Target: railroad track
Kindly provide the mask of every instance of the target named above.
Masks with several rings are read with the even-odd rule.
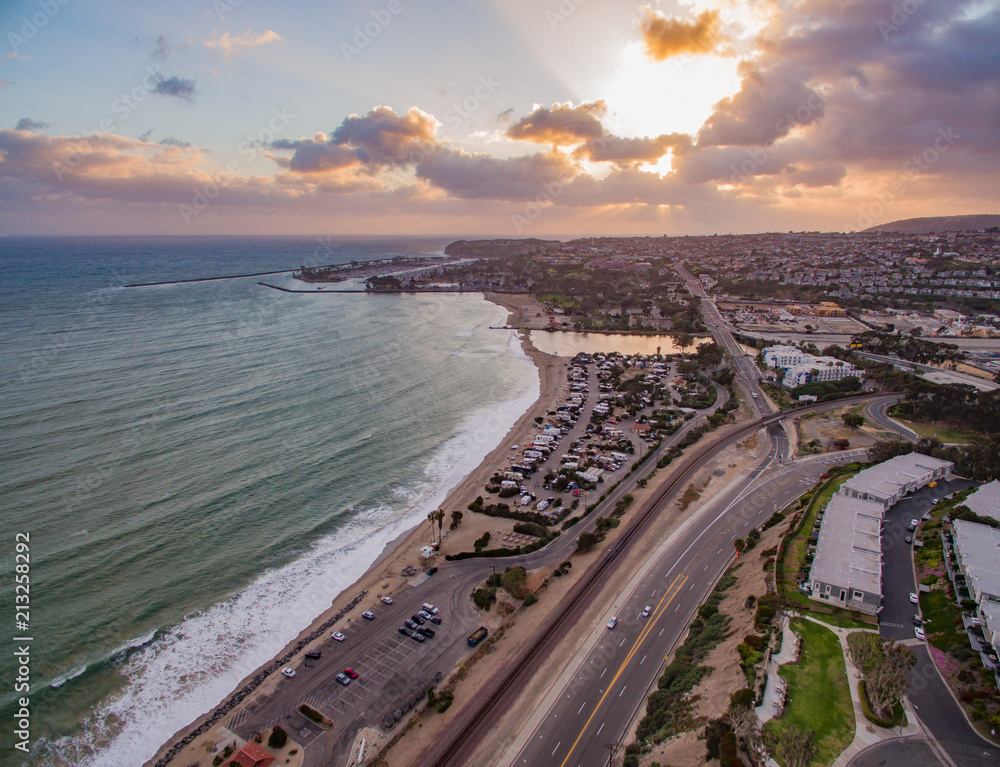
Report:
[[[651,498],[617,541],[586,574],[564,601],[564,608],[550,620],[537,641],[529,646],[504,677],[482,701],[462,727],[446,745],[438,748],[438,754],[425,763],[428,767],[443,767],[466,764],[468,754],[460,753],[469,746],[471,737],[480,730],[487,718],[500,709],[500,704],[522,674],[550,649],[550,645],[564,636],[564,630],[577,617],[576,610],[597,584],[603,582],[603,576],[638,537],[658,507],[671,492],[688,479],[690,474],[700,466],[703,460],[737,440],[784,419],[808,412],[833,409],[878,399],[893,394],[880,394],[847,398],[817,405],[803,406],[769,415],[737,429],[725,437],[699,449],[687,459],[686,465]]]

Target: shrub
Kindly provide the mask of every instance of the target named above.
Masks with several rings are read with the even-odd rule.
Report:
[[[525,607],[530,606],[534,604],[538,601],[537,597],[534,593],[530,593],[525,596],[523,600],[523,604]]]
[[[299,705],[299,711],[305,716],[314,722],[322,724],[324,718],[322,714],[306,704]]]
[[[279,725],[275,725],[268,739],[267,746],[272,749],[281,749],[287,741],[287,732]]]
[[[755,698],[753,690],[749,688],[743,688],[731,694],[730,699],[730,710],[742,708],[748,708],[754,706]]]

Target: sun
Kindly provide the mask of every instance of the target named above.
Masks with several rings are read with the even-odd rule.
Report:
[[[695,134],[712,112],[716,102],[737,92],[741,82],[735,58],[715,55],[681,55],[662,61],[653,61],[646,55],[643,44],[637,41],[628,44],[622,54],[620,67],[607,79],[597,84],[597,92],[602,93],[608,107],[608,114],[604,121],[608,129],[617,134],[630,137],[653,136],[675,132]]]

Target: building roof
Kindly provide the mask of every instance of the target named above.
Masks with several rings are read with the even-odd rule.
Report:
[[[883,510],[880,504],[837,494],[833,497],[826,507],[817,542],[816,555],[812,564],[811,579],[845,588],[854,588],[870,593],[881,594],[881,562],[880,533]]]
[[[955,545],[962,562],[963,567],[970,586],[976,591],[1000,599],[1000,530],[979,523],[955,520],[953,524]]]
[[[988,637],[993,637],[992,641],[997,648],[1000,649],[1000,602],[989,600],[983,600],[979,607],[979,611],[984,619],[986,625]]]
[[[917,453],[909,453],[883,462],[862,471],[846,481],[840,488],[874,495],[878,497],[888,497],[894,495],[901,487],[938,469],[954,465],[950,462]]]
[[[987,516],[1000,521],[1000,480],[995,480],[983,486],[967,497],[963,503],[971,510],[981,516]]]
[[[266,767],[274,762],[275,756],[253,741],[250,741],[236,752],[228,764],[240,767]]]

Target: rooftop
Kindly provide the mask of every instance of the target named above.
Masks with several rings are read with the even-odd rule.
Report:
[[[878,503],[835,494],[826,507],[817,543],[816,555],[811,570],[812,579],[846,588],[854,588],[870,593],[881,593],[881,564],[880,531],[883,509]]]
[[[955,520],[953,524],[955,545],[962,562],[969,585],[979,592],[1000,599],[1000,530],[979,523]]]
[[[914,452],[893,458],[864,470],[846,481],[841,487],[855,491],[887,496],[895,494],[899,488],[938,469],[951,467],[953,463]]]
[[[966,498],[963,503],[972,511],[981,516],[987,516],[1000,521],[1000,480],[996,480],[982,486]]]

